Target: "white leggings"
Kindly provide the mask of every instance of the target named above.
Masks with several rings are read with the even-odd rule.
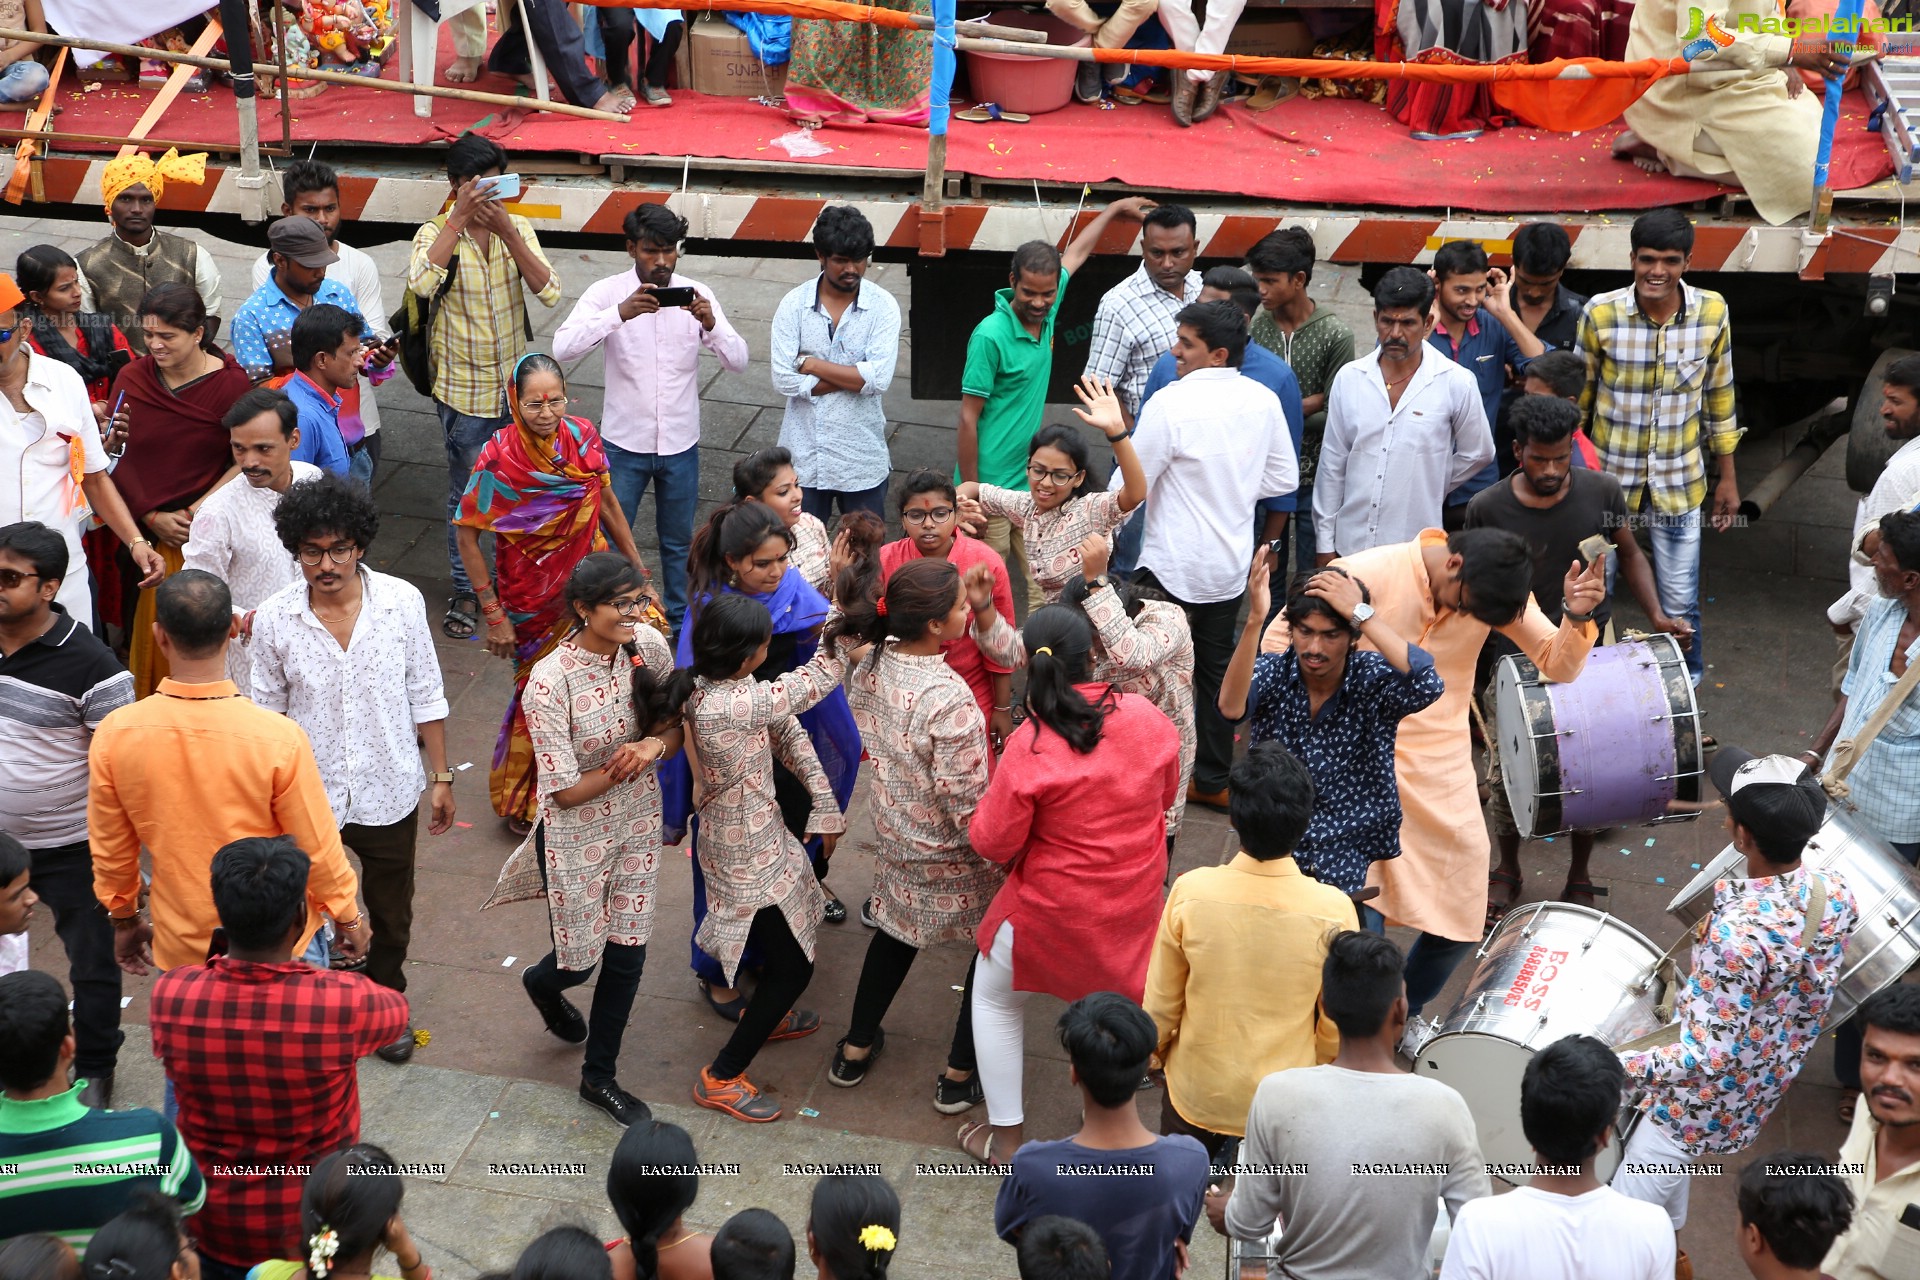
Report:
[[[1175,48],[1182,51],[1222,55],[1245,6],[1245,0],[1208,0],[1204,28],[1194,16],[1192,0],[1160,0],[1159,17]],[[1213,72],[1192,69],[1185,74],[1197,83],[1204,83],[1211,79]]]
[[[1013,989],[1013,925],[1007,920],[1000,925],[988,954],[982,958],[975,971],[972,1007],[977,1068],[986,1101],[989,1123],[1000,1128],[1023,1124],[1024,1008],[1030,993]]]

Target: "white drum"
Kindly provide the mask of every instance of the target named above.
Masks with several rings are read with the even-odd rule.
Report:
[[[1636,930],[1606,913],[1572,903],[1542,902],[1512,909],[1476,954],[1477,966],[1466,990],[1420,1049],[1414,1068],[1461,1092],[1475,1119],[1482,1154],[1494,1176],[1516,1184],[1527,1182],[1532,1153],[1520,1124],[1520,1085],[1532,1054],[1567,1035],[1588,1034],[1612,1046],[1648,1034],[1663,1025],[1655,1007],[1663,991],[1654,971],[1663,952]],[[1598,1163],[1598,1177],[1606,1181],[1619,1161],[1622,1142],[1618,1134]]]
[[[1869,996],[1897,981],[1920,960],[1920,874],[1844,805],[1831,805],[1822,827],[1809,842],[1802,856],[1805,867],[1820,872],[1836,871],[1854,897],[1859,913],[1856,926],[1845,945],[1839,978],[1825,1025],[1829,1030],[1848,1019]],[[1678,893],[1667,911],[1691,928],[1711,911],[1715,884],[1722,879],[1744,877],[1744,856],[1729,845]]]

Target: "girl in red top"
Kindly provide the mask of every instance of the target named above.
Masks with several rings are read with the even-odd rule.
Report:
[[[922,557],[949,561],[963,578],[975,564],[986,564],[993,576],[992,597],[1000,617],[1014,618],[1010,580],[1003,557],[990,546],[959,531],[957,488],[946,475],[922,469],[909,475],[900,489],[898,508],[905,536],[879,548],[878,581],[886,582],[897,569]],[[988,660],[972,636],[972,616],[964,633],[941,644],[943,660],[970,686],[997,750],[1012,733],[1010,668]]]
[[[970,843],[983,858],[1010,865],[1009,879],[989,908],[976,938],[980,956],[972,999],[976,1055],[989,1118],[960,1129],[960,1146],[986,1163],[1004,1163],[1022,1142],[1023,1005],[1035,990],[1069,1001],[1107,989],[1139,1002],[1162,905],[1166,818],[1180,786],[1180,733],[1152,701],[1089,679],[1093,631],[1084,614],[1064,606],[1046,606],[1031,615],[1022,637],[1027,657],[1026,721],[1014,732],[969,826]]]

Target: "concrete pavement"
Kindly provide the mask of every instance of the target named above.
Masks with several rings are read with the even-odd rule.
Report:
[[[477,913],[512,843],[488,809],[485,774],[511,674],[474,642],[439,644],[452,712],[448,735],[462,825],[443,837],[423,837],[409,995],[432,1042],[400,1069],[371,1059],[363,1066],[365,1133],[407,1163],[445,1163],[446,1174],[410,1181],[406,1211],[438,1274],[456,1280],[505,1263],[541,1227],[570,1219],[612,1232],[600,1187],[617,1128],[573,1097],[578,1052],[545,1035],[513,972],[545,954],[545,913],[537,903]],[[804,1003],[824,1016],[821,1035],[767,1048],[753,1077],[789,1108],[779,1125],[749,1127],[689,1106],[691,1079],[725,1037],[684,968],[690,912],[689,880],[670,867],[662,878],[654,944],[621,1064],[622,1083],[691,1132],[704,1161],[740,1163],[740,1176],[707,1180],[691,1219],[709,1228],[749,1203],[774,1208],[800,1233],[811,1179],[780,1172],[790,1161],[878,1161],[901,1190],[907,1213],[895,1275],[1012,1276],[1012,1252],[991,1236],[992,1179],[911,1176],[913,1162],[947,1158],[957,1121],[936,1115],[926,1098],[947,1046],[967,957],[964,946],[939,947],[920,960],[890,1015],[888,1055],[857,1091],[830,1089],[823,1080],[834,1042],[844,1030],[867,934],[857,923],[823,930],[817,975]],[[1707,538],[1704,587],[1709,670],[1701,701],[1721,742],[1794,751],[1825,721],[1831,646],[1821,612],[1840,587],[1852,504],[1836,449],[1757,526]],[[686,258],[682,272],[710,283],[757,358],[743,375],[714,371],[703,387],[702,506],[726,497],[734,460],[776,440],[781,412],[765,367],[768,322],[781,295],[813,271],[804,261]],[[417,583],[434,606],[446,597],[443,456],[431,405],[397,382],[381,390],[385,456],[376,489],[384,521],[370,561]],[[1699,824],[1629,832],[1594,856],[1595,877],[1612,890],[1606,907],[1663,945],[1679,931],[1664,903],[1724,841],[1717,827]],[[1050,1139],[1073,1131],[1076,1103],[1052,1029],[1060,1004],[1042,996],[1028,1008],[1029,1134]],[[886,396],[895,468],[951,465],[957,405],[906,396],[910,333],[895,386]],[[1828,1049],[1823,1043],[1757,1150],[1838,1148]],[[1733,1161],[1726,1177],[1695,1179],[1692,1220],[1681,1238],[1703,1280],[1742,1275],[1733,1247]],[[130,980],[119,1101],[157,1106],[160,1076],[145,1047],[145,980]],[[586,283],[625,268],[616,244],[611,252],[554,254],[568,297],[551,312],[533,307],[541,347]],[[871,881],[871,829],[862,792],[830,883],[852,907]],[[33,242],[79,249],[102,233],[102,224],[11,220],[0,263]],[[1181,868],[1217,861],[1233,847],[1225,819],[1195,809],[1179,845]],[[1371,322],[1354,270],[1321,266],[1314,289],[1364,336]],[[1553,898],[1564,879],[1564,841],[1528,846],[1526,900]],[[212,248],[225,276],[228,314],[238,305],[256,252],[195,235]],[[490,1176],[489,1162],[585,1161],[581,1178]],[[601,372],[595,355],[570,372],[578,413],[599,418]],[[1753,440],[1740,454],[1742,482],[1750,488],[1791,441]],[[406,245],[372,248],[396,306]],[[35,931],[35,964],[64,976],[64,956],[44,922]],[[1204,1225],[1196,1235],[1196,1274],[1218,1274],[1223,1252]],[[906,270],[878,264],[872,276],[905,300]],[[651,517],[643,513],[636,535],[652,551]],[[1157,1096],[1141,1096],[1149,1125],[1157,1117]],[[1436,1010],[1465,984],[1464,968]]]

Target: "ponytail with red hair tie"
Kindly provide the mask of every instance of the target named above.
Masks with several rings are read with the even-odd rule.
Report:
[[[888,612],[887,602],[884,593],[876,598],[875,603],[875,609],[876,615],[883,618],[887,616]]]

